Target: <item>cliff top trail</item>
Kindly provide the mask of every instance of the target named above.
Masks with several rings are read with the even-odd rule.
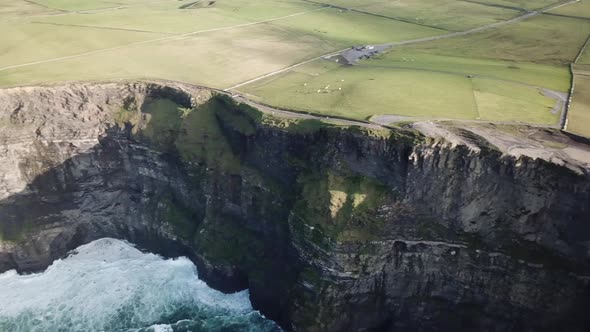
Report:
[[[124,79],[166,79],[233,91],[259,103],[278,108],[363,120],[376,116],[385,124],[389,118],[404,117],[412,121],[445,119],[520,124],[567,129],[579,135],[587,135],[585,79],[579,78],[579,95],[572,87],[570,64],[575,61],[581,67],[586,61],[584,46],[590,34],[590,7],[587,0],[525,0],[516,4],[502,0],[470,1],[451,0],[389,1],[381,2],[373,0],[289,1],[263,0],[254,2],[245,0],[191,1],[124,0],[116,3],[100,0],[83,1],[61,0],[13,1],[1,0],[0,27],[4,33],[0,40],[0,85],[5,87],[40,83]],[[565,127],[569,114],[575,119]]]

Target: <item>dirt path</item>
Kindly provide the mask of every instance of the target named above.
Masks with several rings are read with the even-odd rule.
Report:
[[[253,101],[241,95],[233,95],[232,97],[239,102],[247,104],[261,111],[261,112],[284,118],[303,119],[312,119],[324,121],[340,125],[350,125],[363,127],[373,129],[387,129],[387,127],[380,124],[363,122],[351,119],[337,118],[326,116],[317,115],[301,112],[288,111],[279,109]]]
[[[106,52],[120,49],[132,46],[142,45],[156,42],[160,42],[180,38],[191,36],[204,33],[220,31],[244,27],[267,23],[298,16],[326,9],[330,7],[323,7],[320,8],[279,17],[266,20],[240,24],[232,26],[208,29],[179,34],[136,42],[108,48],[71,55],[21,64],[8,66],[6,67],[0,68],[0,71],[30,66],[40,64],[48,63],[82,57]]]

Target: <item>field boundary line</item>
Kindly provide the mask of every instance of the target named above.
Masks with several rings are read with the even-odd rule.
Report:
[[[574,66],[579,60],[587,48],[590,43],[590,34],[572,63],[570,63],[569,70],[570,70],[571,80],[570,88],[568,96],[562,117],[560,121],[560,126],[562,130],[567,131],[567,128],[569,120],[568,118],[570,109],[572,104],[575,90],[575,77],[576,75]]]
[[[122,9],[158,4],[179,1],[177,0],[163,0],[161,1],[156,1],[144,3],[127,4],[123,3],[117,3],[104,1],[102,2],[112,4],[116,6],[108,7],[91,9],[73,10],[66,10],[53,8],[44,6],[40,4],[39,5],[51,10],[54,10],[60,12],[55,14],[42,14],[22,16],[25,18],[38,17],[47,17],[62,16],[76,14],[88,14],[101,12]],[[22,0],[27,2],[34,3],[33,1],[27,0]]]
[[[575,90],[575,78],[574,63],[570,63],[569,70],[570,68],[571,79],[571,83],[569,92],[564,111],[560,120],[560,127],[563,131],[567,131],[568,121],[569,121],[568,117],[572,102],[573,102],[573,97]]]
[[[87,25],[67,24],[55,23],[51,22],[47,22],[31,21],[31,24],[35,24],[48,25],[68,27],[86,28],[91,29],[108,30],[123,31],[143,33],[147,33],[165,35],[175,35],[174,33],[160,32],[156,31],[142,30],[136,29],[118,28],[114,27],[94,26]]]
[[[68,12],[66,11],[61,9],[53,8],[31,0],[22,0],[22,1],[38,6],[42,7],[46,9],[62,12]]]
[[[220,31],[244,27],[267,23],[298,16],[326,9],[330,7],[322,7],[316,9],[292,14],[280,17],[259,21],[240,24],[232,26],[222,27],[196,31],[147,40],[130,43],[109,48],[96,50],[82,53],[59,57],[55,58],[36,61],[22,64],[7,66],[0,69],[2,71],[35,65],[71,59],[86,56],[97,54],[120,49],[127,47],[147,44],[181,38],[204,33]]]
[[[525,8],[503,5],[481,2],[473,0],[463,0],[461,1],[466,2],[480,5],[490,7],[503,9],[507,9],[520,12],[528,12],[533,11]]]
[[[573,19],[584,20],[590,20],[590,17],[575,16],[569,15],[559,14],[547,12],[543,14],[545,14],[546,15],[560,17]]]
[[[369,12],[353,8],[346,7],[310,0],[303,0],[306,2],[312,3],[314,4],[328,6],[335,9],[350,11],[366,15],[383,18],[415,25],[426,27],[439,30],[450,31],[447,29],[431,25],[423,24],[400,18]]]
[[[585,42],[581,48],[579,52],[575,58],[573,62],[574,64],[578,63],[579,60],[587,48],[589,43],[590,43],[590,34],[589,34]]]
[[[579,0],[574,0],[576,1],[572,1],[564,2],[559,4],[551,5],[550,6],[540,10],[543,13],[560,8],[564,6],[579,2],[581,1]]]
[[[475,106],[476,120],[481,120],[481,114],[479,109],[479,105],[476,93],[475,85],[472,77],[469,77],[469,83],[471,87],[471,94],[473,98],[474,106]]]

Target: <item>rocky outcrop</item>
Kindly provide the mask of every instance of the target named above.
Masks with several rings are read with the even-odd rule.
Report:
[[[277,119],[207,90],[178,84],[132,83],[7,89],[0,92],[0,271],[16,268],[21,272],[40,270],[78,245],[106,236],[127,239],[148,250],[165,255],[186,255],[196,262],[201,276],[219,290],[230,291],[250,287],[253,305],[287,329],[305,331],[374,330],[554,330],[562,326],[581,331],[589,324],[585,311],[590,302],[590,180],[585,169],[560,166],[541,159],[507,156],[476,134],[457,131],[469,144],[456,144],[444,139],[426,137],[412,130],[383,130],[327,125],[314,120]]]

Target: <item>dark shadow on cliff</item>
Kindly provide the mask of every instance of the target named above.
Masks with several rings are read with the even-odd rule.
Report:
[[[288,211],[284,199],[256,186],[246,188],[232,148],[219,140],[221,134],[213,108],[217,99],[193,109],[187,95],[164,92],[153,94],[141,101],[130,99],[116,116],[120,124],[114,124],[99,140],[97,145],[58,164],[49,166],[45,157],[57,154],[71,143],[34,142],[34,154],[20,162],[21,171],[29,175],[32,169],[46,169],[32,179],[25,190],[0,201],[0,238],[14,248],[0,255],[0,272],[12,269],[25,273],[40,271],[78,246],[105,237],[123,239],[135,244],[141,249],[168,257],[187,256],[196,264],[200,277],[212,287],[227,293],[250,288],[252,304],[268,317],[285,326],[289,324],[286,296],[276,296],[280,291],[288,292],[296,276],[297,263],[289,246]]]
[[[572,273],[588,271],[584,266],[563,265],[564,257],[533,242],[523,240],[521,234],[544,232],[538,228],[563,218],[555,238],[574,243],[587,239],[589,226],[582,218],[588,215],[588,194],[572,175],[557,167],[534,161],[518,169],[494,150],[474,155],[464,147],[447,148],[414,142],[414,136],[394,132],[391,137],[372,137],[358,128],[325,128],[309,122],[292,126],[290,131],[256,127],[255,115],[244,118],[249,108],[219,113],[220,107],[238,107],[222,97],[193,109],[187,94],[159,92],[142,101],[129,99],[116,116],[116,122],[93,148],[56,165],[45,165],[44,156],[56,155],[67,143],[34,143],[35,154],[21,161],[22,172],[41,168],[24,191],[0,201],[0,236],[15,247],[0,257],[0,271],[15,268],[20,272],[39,271],[77,246],[105,236],[128,240],[146,250],[168,256],[187,256],[196,263],[200,276],[215,288],[229,292],[250,287],[253,306],[286,328],[295,326],[302,330],[347,330],[404,331],[417,330],[476,330],[485,326],[511,330],[539,327],[544,318],[540,313],[558,313],[547,330],[573,322],[576,328],[587,323],[588,287],[576,284]],[[532,212],[524,208],[543,199],[551,203]],[[535,303],[534,299],[556,299],[562,302]],[[553,206],[560,194],[567,201]],[[536,290],[535,285],[549,286],[547,290]]]

